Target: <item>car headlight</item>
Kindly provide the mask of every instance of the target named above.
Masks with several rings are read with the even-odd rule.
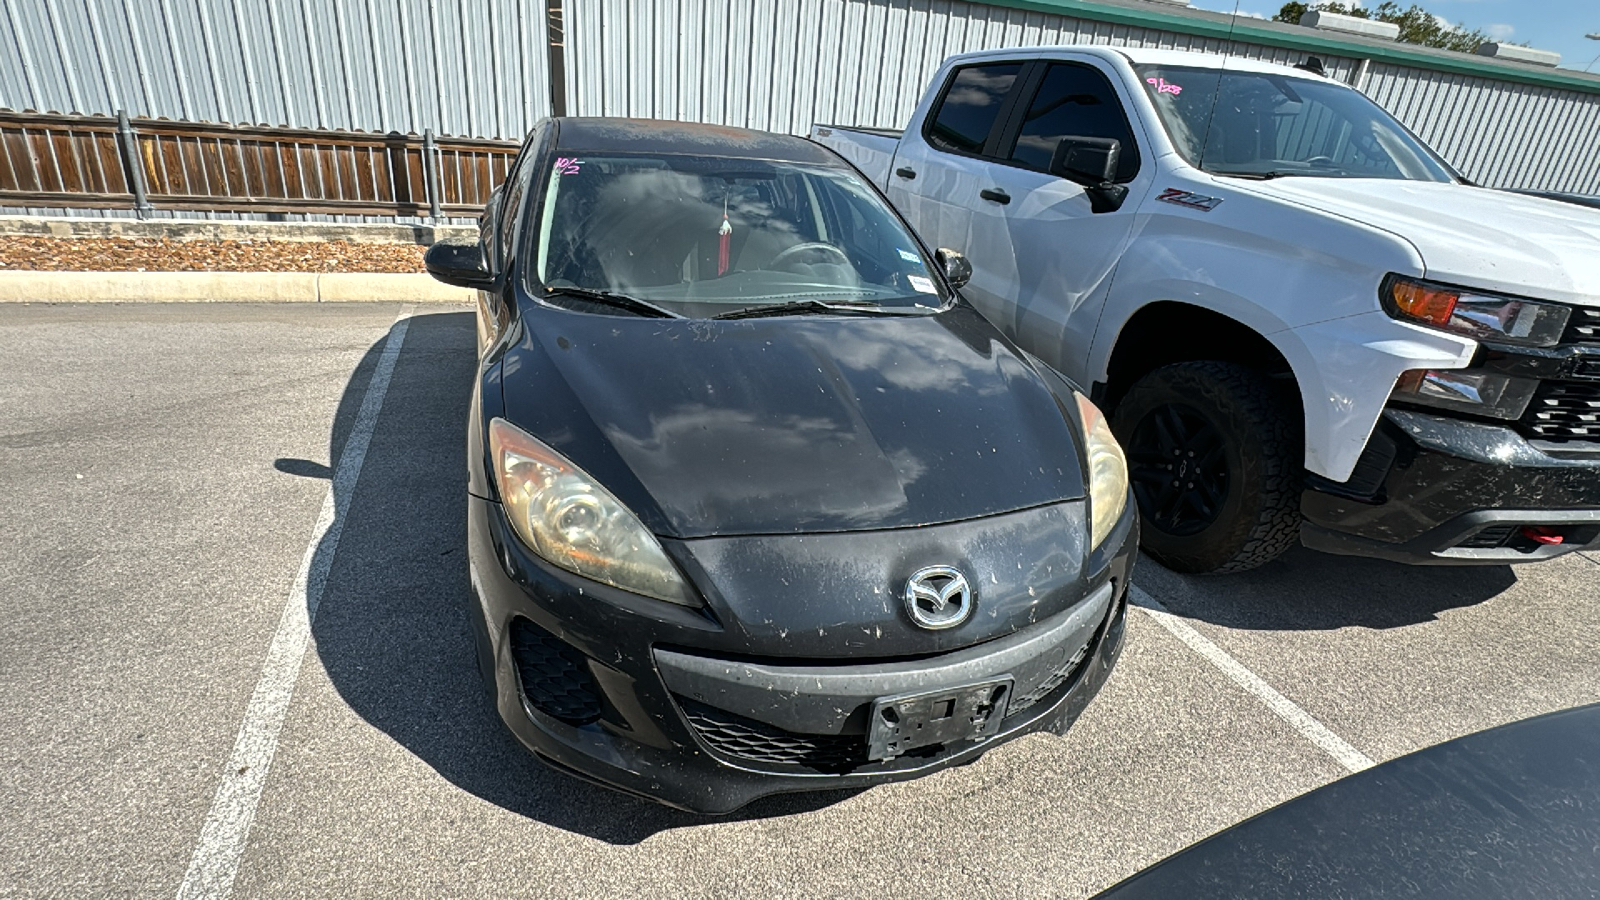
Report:
[[[1481,292],[1391,275],[1384,283],[1381,292],[1384,309],[1393,317],[1426,325],[1467,337],[1507,344],[1541,347],[1553,346],[1560,341],[1571,311],[1565,306]]]
[[[632,592],[687,606],[699,606],[679,572],[669,559],[658,541],[620,501],[565,457],[503,419],[494,418],[489,425],[491,460],[507,518],[522,541],[541,558],[575,574]]]
[[[1128,469],[1124,454],[1103,413],[1084,395],[1075,393],[1084,435],[1089,475],[1088,489],[1091,521],[1091,549],[1098,548],[1114,527],[1125,509],[1128,495]]]

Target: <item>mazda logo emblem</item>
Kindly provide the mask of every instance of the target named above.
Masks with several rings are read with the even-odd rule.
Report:
[[[973,592],[965,576],[955,568],[941,565],[923,568],[911,575],[905,587],[904,598],[908,613],[916,624],[931,631],[958,626],[970,616],[973,606]]]

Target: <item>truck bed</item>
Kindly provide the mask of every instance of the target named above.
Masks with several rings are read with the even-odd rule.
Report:
[[[886,189],[891,166],[902,132],[893,130],[830,125],[814,125],[810,135],[811,139],[833,150],[852,164],[866,177],[881,189]]]

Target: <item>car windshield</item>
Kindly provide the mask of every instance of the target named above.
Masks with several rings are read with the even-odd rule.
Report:
[[[772,161],[671,155],[577,155],[558,157],[545,188],[533,270],[557,303],[563,288],[619,294],[689,317],[725,315],[762,307],[799,314],[837,309],[854,313],[929,312],[943,307],[947,299],[918,243],[873,191],[849,170]]]
[[[1438,182],[1455,181],[1450,169],[1382,108],[1357,91],[1324,81],[1265,73],[1144,64],[1136,68],[1176,149],[1191,164],[1213,174],[1264,177],[1292,176],[1399,179]]]

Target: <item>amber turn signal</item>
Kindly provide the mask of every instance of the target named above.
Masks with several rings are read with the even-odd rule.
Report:
[[[1397,310],[1411,318],[1441,326],[1449,323],[1460,297],[1458,293],[1417,282],[1397,279],[1393,284],[1391,297]]]

